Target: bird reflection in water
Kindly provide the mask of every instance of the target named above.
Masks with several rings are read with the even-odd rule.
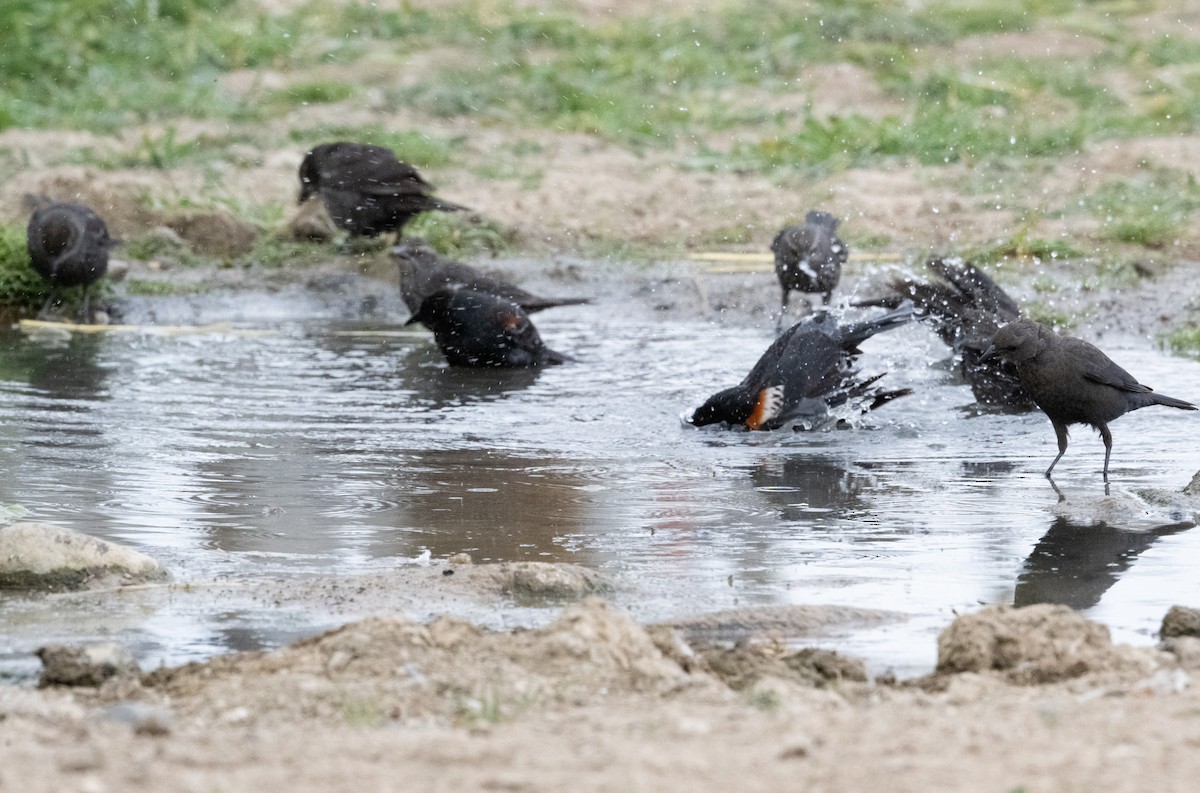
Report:
[[[1194,526],[1191,522],[1160,526],[1147,531],[1134,531],[1102,523],[1096,524],[1074,523],[1060,516],[1032,550],[1016,583],[1014,605],[1018,607],[1041,603],[1063,604],[1076,609],[1086,609],[1098,604],[1103,595],[1137,559],[1143,553],[1163,537],[1182,532]]]
[[[800,454],[765,460],[750,472],[756,489],[781,509],[780,517],[785,520],[810,520],[813,511],[843,513],[865,509],[861,496],[864,489],[870,486],[870,477],[850,469],[843,461]]]

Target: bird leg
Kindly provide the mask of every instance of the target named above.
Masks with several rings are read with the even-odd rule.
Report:
[[[81,324],[89,324],[90,291],[92,284],[87,284],[84,288],[82,306],[77,318]]]
[[[1049,479],[1052,471],[1055,466],[1065,453],[1068,446],[1068,433],[1066,425],[1052,422],[1056,433],[1058,443],[1059,453],[1046,471],[1044,476]]]
[[[775,332],[777,336],[782,331],[784,319],[786,315],[789,298],[789,290],[785,287],[782,291],[781,311],[777,320]]]
[[[1101,423],[1097,426],[1100,433],[1106,449],[1103,472],[1103,481],[1108,483],[1108,474],[1109,462],[1112,446],[1112,438],[1111,433],[1106,424]]]
[[[45,319],[48,310],[57,296],[57,292],[55,289],[51,289],[50,293],[37,314],[37,318],[40,320]]]

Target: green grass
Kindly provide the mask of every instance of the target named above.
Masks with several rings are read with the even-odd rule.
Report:
[[[1174,330],[1160,337],[1160,343],[1167,349],[1176,354],[1183,355],[1188,357],[1200,359],[1200,326],[1189,326]]]
[[[28,254],[25,229],[9,226],[0,226],[0,307],[9,308],[39,308],[48,294],[48,285],[32,268]]]
[[[707,154],[713,166],[825,173],[896,158],[928,165],[1063,156],[1097,139],[1200,129],[1200,80],[1159,80],[1155,68],[1200,69],[1200,46],[1173,36],[1140,41],[1119,24],[1132,7],[1106,8],[1109,22],[1067,0],[1004,2],[997,0],[940,0],[913,11],[909,3],[860,0],[767,1],[753,6],[732,2],[698,11],[585,21],[564,11],[528,8],[503,0],[426,8],[312,0],[289,13],[269,14],[239,0],[62,0],[10,0],[0,6],[0,28],[9,32],[0,59],[0,126],[71,127],[116,131],[133,123],[189,117],[248,122],[282,116],[299,106],[356,101],[358,85],[321,78],[303,79],[304,67],[372,62],[403,68],[409,56],[430,50],[459,56],[437,58],[411,81],[375,79],[389,109],[594,134],[630,147],[683,145],[705,156],[705,132],[741,129],[740,141]],[[796,91],[814,65],[839,61],[858,63],[908,110],[893,118],[793,116],[757,100]],[[944,48],[965,37],[1020,32],[1043,26],[1087,29],[1086,21],[1104,35],[1099,56],[1069,61],[1034,54],[987,57],[967,68],[947,61]],[[293,132],[293,140],[307,144],[342,137],[381,143],[417,165],[433,167],[452,161],[457,143],[381,128],[314,128]],[[235,70],[265,68],[301,74],[295,84],[257,97],[242,97],[222,88],[221,76]],[[169,131],[143,142],[137,163],[162,169],[199,154]],[[1144,99],[1125,102],[1105,82],[1116,72],[1133,74],[1146,86]],[[487,178],[513,178],[503,171]]]
[[[323,126],[299,128],[289,132],[289,138],[307,149],[320,143],[344,140],[383,146],[392,150],[401,160],[423,168],[433,168],[448,165],[456,159],[456,150],[464,144],[462,137],[442,138],[416,131],[406,130],[391,131],[375,125],[362,126]]]
[[[1189,172],[1162,168],[1145,169],[1131,178],[1110,181],[1101,186],[1095,193],[1082,199],[1082,205],[1102,222],[1102,239],[1159,248],[1174,242],[1185,232],[1196,209],[1200,207],[1200,186]]]
[[[451,257],[466,257],[483,253],[495,255],[508,250],[515,241],[512,231],[491,220],[474,216],[469,213],[458,212],[452,213],[430,212],[418,216],[405,227],[405,236],[421,236],[440,252]]]

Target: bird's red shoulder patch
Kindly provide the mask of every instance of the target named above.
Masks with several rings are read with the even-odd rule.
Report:
[[[750,415],[745,422],[747,427],[752,430],[761,429],[765,424],[779,415],[783,408],[784,386],[781,384],[761,389],[756,400]]]

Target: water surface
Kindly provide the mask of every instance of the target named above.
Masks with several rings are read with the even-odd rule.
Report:
[[[911,621],[822,640],[868,657],[873,668],[913,673],[933,664],[935,633],[958,613],[992,602],[1066,602],[1109,624],[1119,640],[1147,643],[1171,603],[1200,603],[1200,533],[1183,527],[1082,526],[1049,513],[1058,497],[1041,474],[1057,450],[1045,416],[980,413],[945,361],[946,349],[920,325],[868,341],[860,366],[866,372],[891,370],[884,383],[915,389],[853,429],[802,433],[747,433],[685,427],[678,416],[716,390],[738,382],[771,339],[771,329],[636,315],[606,303],[536,315],[544,339],[580,361],[542,371],[465,371],[446,368],[426,332],[402,327],[392,316],[352,322],[288,303],[289,295],[243,295],[208,310],[236,321],[233,330],[201,335],[108,334],[35,339],[13,332],[0,338],[0,460],[7,475],[0,502],[25,506],[36,518],[135,546],[161,559],[181,581],[375,570],[466,550],[478,561],[523,559],[580,563],[637,580],[640,595],[619,602],[643,621],[743,605],[794,603],[843,604],[906,612]],[[222,613],[195,613],[170,599],[113,623],[0,594],[2,668],[20,677],[33,667],[28,651],[49,639],[116,638],[133,646],[144,664],[174,663],[226,650],[273,646],[324,626],[292,612],[238,606]],[[1179,489],[1200,466],[1196,414],[1151,407],[1114,423],[1113,491],[1147,487]],[[1200,398],[1200,363],[1166,356],[1136,342],[1107,352],[1158,391],[1188,399]],[[1103,448],[1096,434],[1078,427],[1055,480],[1069,499],[1099,499]]]

